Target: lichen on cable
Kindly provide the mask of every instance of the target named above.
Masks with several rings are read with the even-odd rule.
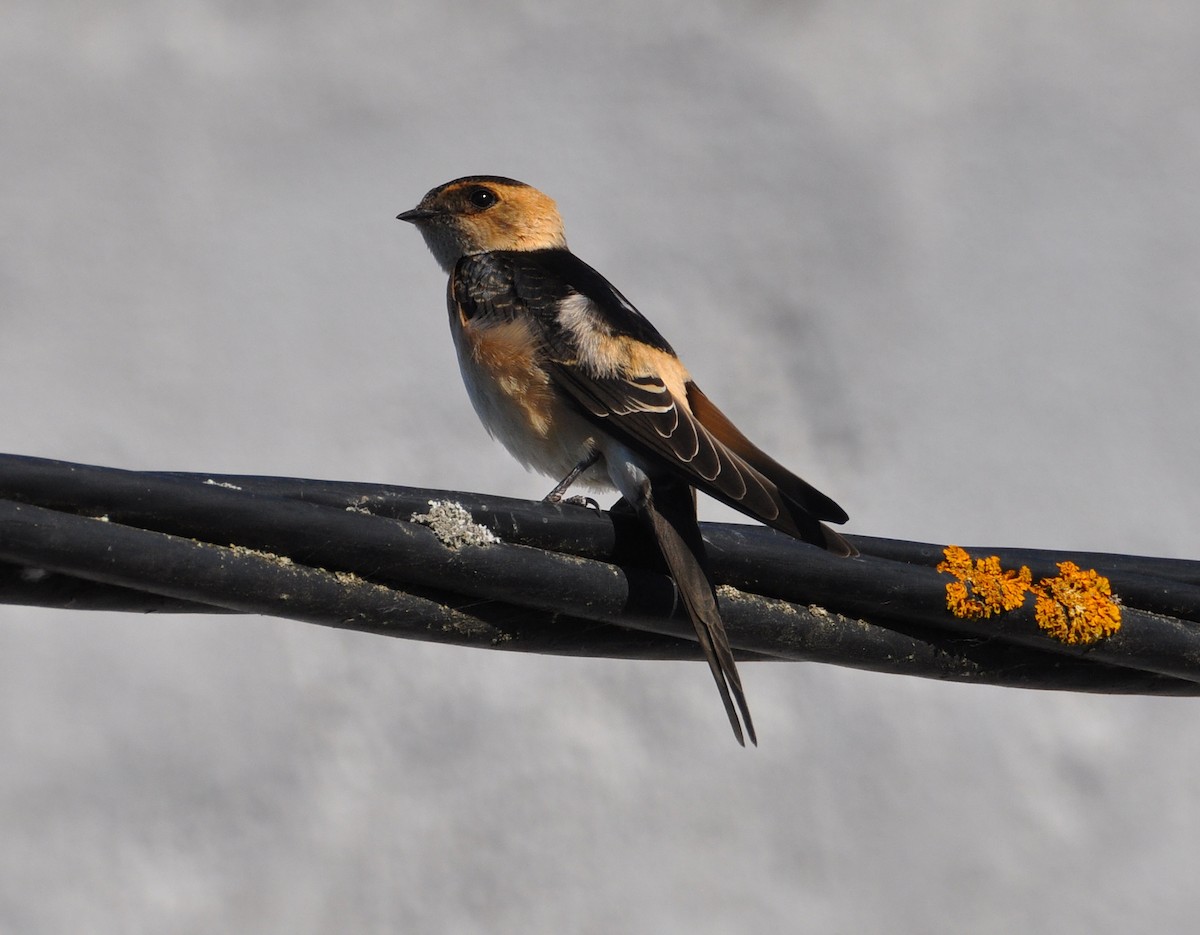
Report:
[[[1056,577],[1043,579],[1032,589],[1036,597],[1035,617],[1040,627],[1055,638],[1067,644],[1088,644],[1115,633],[1121,626],[1121,613],[1118,599],[1113,596],[1109,580],[1092,569],[1082,569],[1073,562],[1067,561],[1058,564],[1060,574]]]
[[[1019,572],[1001,570],[998,556],[972,560],[966,550],[956,546],[949,546],[944,549],[945,560],[937,566],[937,571],[951,573],[957,580],[946,585],[948,608],[958,617],[965,619],[980,619],[1020,607],[1030,586],[1031,574],[1027,567],[1022,567]]]
[[[486,527],[474,522],[472,516],[461,504],[451,501],[429,500],[429,513],[414,513],[410,518],[412,522],[429,526],[441,542],[453,551],[466,546],[484,546],[501,540]]]
[[[1035,619],[1040,628],[1055,639],[1070,645],[1089,644],[1116,632],[1121,626],[1120,601],[1112,592],[1109,580],[1092,569],[1084,570],[1071,561],[1058,563],[1059,575],[1042,579],[1033,585],[1030,569],[1024,565],[1017,571],[1002,569],[997,555],[974,559],[961,547],[951,545],[944,549],[945,560],[937,565],[937,571],[952,574],[955,579],[946,585],[947,608],[959,619],[982,619],[1023,606],[1027,591],[1035,595]]]

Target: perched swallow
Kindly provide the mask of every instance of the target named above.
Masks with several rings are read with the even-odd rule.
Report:
[[[483,425],[524,465],[561,480],[546,499],[556,503],[573,483],[617,490],[652,532],[691,619],[739,743],[745,744],[740,716],[751,742],[758,742],[718,607],[697,519],[694,490],[701,491],[778,530],[843,556],[856,554],[851,544],[820,521],[844,523],[848,515],[834,502],[755,447],[699,389],[667,341],[612,284],[569,251],[555,201],[527,184],[496,176],[470,176],[440,185],[398,218],[416,225],[439,263],[448,274],[449,319],[464,382]]]

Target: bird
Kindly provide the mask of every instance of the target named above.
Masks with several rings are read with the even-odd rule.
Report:
[[[530,185],[501,176],[475,174],[438,185],[397,218],[415,225],[448,278],[447,294],[449,322],[465,387],[484,426],[522,465],[559,480],[545,499],[556,504],[575,483],[596,490],[614,489],[653,537],[693,626],[738,743],[758,740],[720,612],[697,517],[695,490],[704,493],[777,530],[841,556],[858,554],[848,541],[824,523],[845,523],[849,516],[838,504],[760,450],[701,391],[669,343],[617,288],[569,250],[556,201]]]

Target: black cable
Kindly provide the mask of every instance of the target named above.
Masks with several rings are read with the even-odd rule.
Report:
[[[656,659],[700,658],[673,586],[629,516],[476,494],[302,479],[136,472],[0,454],[0,563],[0,601],[43,606],[157,612],[254,612],[390,635],[532,652]],[[990,620],[962,621],[946,612],[945,577],[934,569],[943,552],[934,545],[851,536],[862,557],[843,560],[759,526],[704,524],[714,575],[722,586],[720,606],[739,659],[811,660],[925,677],[1028,687],[1120,693],[1200,695],[1200,562],[1006,549],[1004,563],[1029,565],[1038,574],[1053,574],[1057,562],[1070,559],[1107,574],[1123,601],[1121,630],[1089,648],[1065,645],[1043,634],[1025,608]],[[429,512],[431,500],[457,503],[501,541],[450,548],[412,515]]]

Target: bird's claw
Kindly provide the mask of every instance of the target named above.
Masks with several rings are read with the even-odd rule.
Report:
[[[593,498],[580,495],[576,495],[561,500],[561,503],[570,505],[583,507],[587,509],[593,509],[598,512],[601,512],[601,508],[598,502]]]

